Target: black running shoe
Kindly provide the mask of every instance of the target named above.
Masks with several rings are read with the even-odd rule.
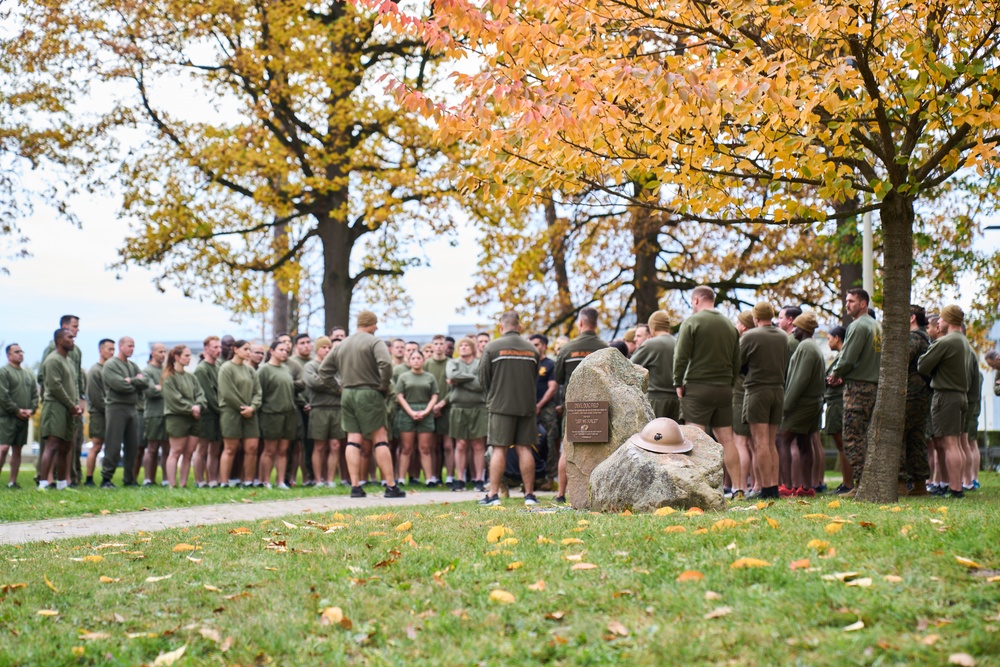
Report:
[[[477,502],[479,505],[488,506],[497,506],[502,504],[500,499],[498,495],[485,495],[487,496]]]
[[[103,481],[100,488],[105,489],[113,489],[117,487],[109,480],[104,480],[106,481]]]
[[[562,505],[567,503],[565,496],[558,496],[554,499],[554,503]]]
[[[386,487],[384,494],[384,498],[402,498],[406,496],[406,493],[397,485],[390,487]]]
[[[350,496],[352,498],[363,498],[367,496],[365,490],[360,486],[352,486]]]
[[[524,499],[524,504],[527,506],[534,506],[538,504],[537,499],[534,494],[525,494]]]
[[[86,487],[95,487],[96,485],[92,478],[88,478],[84,483],[85,488]]]
[[[949,489],[943,495],[944,498],[949,499],[962,499],[966,497],[964,491],[953,491]]]

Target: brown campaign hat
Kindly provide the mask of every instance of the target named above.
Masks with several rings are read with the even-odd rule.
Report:
[[[752,314],[755,320],[764,321],[768,321],[773,319],[775,315],[774,310],[770,303],[762,301],[756,304],[752,310]]]
[[[950,325],[957,326],[961,326],[964,321],[964,311],[958,306],[953,304],[945,307],[941,310],[940,317],[942,319]]]
[[[797,316],[793,321],[793,326],[803,331],[811,333],[815,331],[818,327],[818,321],[815,315],[812,311],[806,311]]]
[[[372,312],[367,310],[363,310],[358,313],[357,320],[358,327],[366,327],[376,325],[378,321],[376,315]]]
[[[629,438],[629,442],[644,450],[657,453],[685,453],[694,449],[691,441],[685,438],[677,422],[668,418],[657,418],[650,422],[638,433]]]

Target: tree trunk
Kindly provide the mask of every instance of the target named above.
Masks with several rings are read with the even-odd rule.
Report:
[[[355,234],[346,223],[327,216],[319,216],[318,235],[322,243],[323,269],[322,291],[325,312],[323,333],[328,335],[334,327],[341,327],[348,331],[354,283],[350,275],[350,258],[355,240]]]
[[[857,216],[838,220],[837,224],[839,277],[841,302],[842,308],[849,289],[862,286],[863,278],[863,271],[861,262],[858,257]],[[857,205],[857,197],[841,203],[834,204],[834,210],[839,213],[845,210],[855,209]],[[850,319],[842,309],[841,314],[842,322],[845,327],[849,325]]]
[[[883,276],[884,291],[883,306],[884,315],[878,392],[869,433],[864,471],[856,496],[858,500],[876,503],[894,502],[897,498],[897,485],[903,436],[909,345],[909,311],[913,252],[912,235],[914,216],[912,199],[899,195],[894,189],[884,200],[880,209],[883,238],[884,263]]]
[[[565,252],[566,244],[566,227],[558,218],[553,192],[548,192],[544,209],[545,219],[549,237],[551,258],[556,287],[556,294],[559,316],[563,316],[569,313],[573,308],[568,275]]]
[[[272,318],[272,340],[285,333],[289,333],[289,301],[288,294],[280,285],[278,279],[273,279]],[[276,254],[283,252],[288,248],[287,231],[287,224],[273,226],[273,243]]]
[[[656,262],[660,249],[658,236],[660,228],[659,221],[650,208],[637,206],[633,208],[630,215],[632,227],[634,260],[633,283],[636,318],[638,323],[645,323],[653,312],[659,309],[661,291],[656,268]],[[641,186],[636,184],[637,193]]]

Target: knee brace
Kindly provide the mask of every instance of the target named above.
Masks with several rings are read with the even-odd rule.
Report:
[[[389,447],[389,446],[388,442],[383,441],[383,442],[376,443],[374,446],[375,448],[384,447]]]
[[[361,449],[361,444],[349,441],[346,444],[347,447],[354,447],[360,449]]]

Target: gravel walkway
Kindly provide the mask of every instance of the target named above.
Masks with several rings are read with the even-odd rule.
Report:
[[[479,493],[426,492],[408,493],[404,499],[386,499],[380,494],[370,494],[366,499],[353,499],[345,495],[337,495],[255,503],[236,503],[207,505],[187,508],[124,513],[89,517],[67,518],[9,523],[0,526],[0,544],[16,544],[100,535],[111,535],[136,532],[140,530],[149,532],[178,527],[207,525],[239,521],[249,521],[305,513],[363,509],[381,507],[393,507],[455,503],[479,499]],[[518,493],[511,500],[520,501]]]

